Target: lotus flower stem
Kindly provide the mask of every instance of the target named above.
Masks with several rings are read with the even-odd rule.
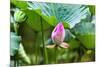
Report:
[[[17,60],[18,51],[14,56],[14,67],[17,67],[19,63],[18,62],[18,58]]]
[[[35,49],[35,53],[36,57],[35,55],[36,59],[35,57],[35,63],[38,64],[38,59],[39,59],[38,55],[40,54],[39,49],[39,44],[37,43],[38,41],[39,36],[39,32],[36,32],[36,38]]]
[[[38,57],[37,55],[38,49],[37,47],[39,46],[36,44],[35,44],[35,63],[38,64],[38,59],[37,61]],[[37,42],[37,38],[36,41]]]
[[[17,35],[18,35],[18,31],[19,25],[20,24],[14,23],[14,30]]]
[[[44,53],[43,55],[44,55],[45,64],[48,64],[48,58],[46,48],[44,42],[44,34],[43,27],[42,18],[40,16],[41,22],[41,27],[42,37],[42,41]]]
[[[55,63],[57,63],[57,47],[59,46],[56,46],[55,49]]]

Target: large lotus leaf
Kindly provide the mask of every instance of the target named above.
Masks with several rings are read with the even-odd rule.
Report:
[[[86,48],[91,49],[95,48],[95,34],[86,34],[88,35],[84,35],[78,36],[78,38],[83,44]]]
[[[42,3],[36,2],[28,2],[28,6],[29,5],[31,9],[41,9],[42,13],[43,14],[47,16],[55,16],[57,20],[57,24],[59,22],[63,22],[63,21],[67,24],[69,24],[71,28],[77,23],[80,22],[81,19],[86,18],[87,15],[90,14],[89,9],[86,5],[81,5],[77,4],[79,5],[75,4],[68,4],[54,3],[50,3],[40,2]],[[49,24],[51,24],[50,21]]]
[[[37,12],[39,11],[41,10],[23,10],[26,14],[28,18],[27,17],[26,23],[33,29],[37,31],[41,31],[41,21],[43,25],[43,29],[45,30],[49,28],[51,26],[47,23],[46,22],[41,16],[36,13]],[[41,12],[39,12],[39,13],[40,13]],[[36,11],[36,12],[35,12],[35,11]]]
[[[24,9],[27,9],[28,6],[26,2],[24,1],[15,0],[11,0],[11,3],[15,5],[16,7]]]
[[[44,22],[42,24],[44,25],[43,29],[44,27],[44,30],[50,27],[50,25],[51,24],[52,26],[52,24],[55,25],[57,24],[57,21],[55,17],[53,16],[51,16],[49,17],[42,14],[40,9],[32,10],[29,9],[28,11],[28,6],[27,2],[20,1],[12,0],[11,2],[17,7],[22,9],[20,10],[23,10],[26,14],[28,16],[28,20],[26,21],[28,25],[32,28],[37,31],[41,31],[41,22]],[[47,22],[51,23],[49,24]]]
[[[76,35],[76,39],[77,37],[80,41],[86,48],[91,49],[95,48],[95,25],[96,24],[87,22],[85,23],[80,23],[75,26],[71,31]]]
[[[15,22],[20,23],[24,22],[25,21],[27,17],[26,17],[25,13],[19,10],[16,10],[14,13],[14,18]]]
[[[65,29],[65,37],[64,41],[67,42],[72,39],[76,37],[69,31],[71,30]]]
[[[95,5],[89,5],[89,9],[92,15],[95,15]]]
[[[72,31],[75,35],[79,35],[90,34],[95,34],[95,24],[93,23],[86,22],[82,22],[77,24],[76,24],[74,28],[71,29],[71,33]]]
[[[68,43],[70,47],[68,48],[73,49],[78,48],[80,45],[80,43],[76,40],[74,39],[75,38],[71,39]]]
[[[14,56],[18,50],[21,38],[21,37],[16,35],[15,33],[11,32],[11,43],[10,47],[11,45],[10,54],[12,56]]]
[[[29,58],[26,53],[22,44],[20,43],[18,51],[18,57],[24,62],[28,64],[30,64],[31,63]]]
[[[37,31],[41,31],[41,22],[43,26],[43,30],[45,30],[49,28],[50,26],[51,25],[46,22],[52,22],[50,23],[55,22],[55,19],[53,17],[49,17],[41,15],[41,11],[38,9],[36,10],[23,10],[26,14],[28,18],[26,22],[31,28]]]

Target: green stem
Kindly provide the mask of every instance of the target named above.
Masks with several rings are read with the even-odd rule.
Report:
[[[17,23],[14,23],[14,29],[16,34],[18,35],[18,27],[19,27]]]
[[[35,53],[36,57],[35,55],[36,59],[35,60],[36,64],[38,64],[38,60],[39,48],[38,41],[39,33],[37,31],[36,35],[36,39],[35,48]]]
[[[38,55],[37,54],[38,50],[37,52],[38,48],[37,50],[37,44],[35,44],[35,56],[36,54],[35,58],[36,56],[35,61],[37,65],[38,63],[38,59],[37,61]]]
[[[16,64],[16,58],[15,57],[17,56],[14,56],[14,67],[16,67],[17,62]]]
[[[57,45],[55,48],[55,63],[57,63]]]
[[[45,64],[48,64],[48,58],[46,48],[44,42],[44,34],[43,27],[42,18],[40,16],[41,22],[41,27],[42,37],[42,41],[44,53],[44,56]]]
[[[16,54],[14,56],[14,67],[18,67],[18,57],[17,59],[18,52],[16,52]]]
[[[18,59],[16,59],[18,52],[14,55],[14,67],[17,67],[18,61]],[[18,24],[16,23],[14,23],[14,29],[16,34],[18,35]]]

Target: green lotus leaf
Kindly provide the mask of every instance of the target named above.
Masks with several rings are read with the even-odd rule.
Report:
[[[80,22],[81,19],[86,18],[87,15],[90,14],[89,9],[86,5],[81,5],[77,4],[79,5],[74,4],[70,4],[72,5],[68,4],[54,3],[50,3],[42,2],[44,3],[40,2],[42,3],[38,2],[28,2],[29,8],[32,9],[37,10],[35,9],[40,9],[43,15],[50,16],[48,17],[52,16],[56,17],[57,21],[56,22],[57,23],[65,21],[63,22],[67,24],[70,26],[71,29],[76,23]],[[48,23],[53,25],[54,27],[55,25],[54,26],[55,22],[50,23],[52,22],[48,22]]]
[[[11,43],[10,47],[11,45],[10,54],[12,56],[14,56],[18,50],[21,39],[21,37],[16,35],[15,33],[11,32]]]
[[[28,6],[26,2],[24,1],[15,0],[11,0],[11,3],[15,5],[17,7],[23,9],[27,9]]]
[[[89,49],[94,49],[95,47],[95,34],[85,34],[87,35],[82,35],[78,37],[78,38],[85,47]]]
[[[70,47],[68,48],[74,49],[79,47],[80,45],[80,43],[76,40],[74,39],[75,38],[71,39],[68,43]]]
[[[44,25],[43,26],[43,30],[45,30],[49,28],[50,26],[50,24],[46,23],[51,21],[48,21],[53,19],[51,17],[51,19],[45,16],[46,17],[42,16],[41,17],[41,12],[38,8],[37,10],[23,10],[27,16],[28,17],[26,21],[27,24],[33,29],[37,31],[41,31],[41,25]],[[41,24],[41,23],[42,23],[43,24]]]
[[[23,11],[17,10],[16,10],[14,14],[14,20],[18,23],[24,22],[26,19],[27,18],[25,13]]]
[[[23,45],[20,43],[18,51],[18,55],[20,59],[24,62],[28,64],[32,63],[31,62],[24,49]]]
[[[87,23],[81,22],[83,23],[79,23],[71,30],[73,34],[74,33],[76,35],[76,39],[77,37],[80,41],[86,48],[91,49],[95,48],[95,24],[93,23],[85,22]]]
[[[92,15],[95,15],[95,5],[89,5],[89,9]]]

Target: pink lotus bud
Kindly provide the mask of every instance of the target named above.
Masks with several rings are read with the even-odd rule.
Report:
[[[52,39],[55,44],[60,45],[62,43],[63,43],[65,36],[65,32],[63,24],[61,22],[58,24],[57,25],[54,29],[51,36]]]

